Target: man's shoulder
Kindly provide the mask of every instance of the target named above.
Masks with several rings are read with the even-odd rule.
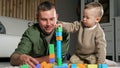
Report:
[[[33,34],[41,32],[39,30],[39,25],[36,23],[34,24],[28,28],[25,32],[26,33]]]
[[[27,29],[28,30],[35,30],[39,29],[39,25],[40,24],[36,23],[34,24]]]

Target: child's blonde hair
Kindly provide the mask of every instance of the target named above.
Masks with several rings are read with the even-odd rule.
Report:
[[[84,9],[87,9],[96,8],[97,13],[98,11],[98,16],[101,17],[103,16],[104,11],[103,10],[103,6],[98,2],[93,2],[86,4]]]

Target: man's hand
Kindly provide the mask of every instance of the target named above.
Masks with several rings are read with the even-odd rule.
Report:
[[[36,68],[36,66],[35,65],[39,63],[35,58],[33,58],[30,56],[23,54],[22,55],[21,54],[19,58],[22,62],[22,64],[27,64],[31,67],[29,68]]]

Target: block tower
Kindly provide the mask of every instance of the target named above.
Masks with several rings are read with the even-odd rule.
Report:
[[[55,61],[55,57],[54,48],[54,44],[49,44],[49,61],[50,63],[54,63]]]
[[[58,27],[56,30],[56,46],[57,50],[56,48],[57,51],[56,52],[57,64],[59,66],[63,65],[62,64],[62,27]]]

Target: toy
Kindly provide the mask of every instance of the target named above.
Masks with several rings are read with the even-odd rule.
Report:
[[[62,48],[61,50],[62,44],[62,27],[58,27],[56,30],[56,57],[55,55],[54,48],[54,44],[49,44],[49,62],[51,63],[42,62],[41,64],[37,64],[36,67],[37,68],[108,68],[107,64],[98,64],[100,65],[94,64],[79,64],[81,63],[77,64],[72,64],[62,63]],[[55,64],[55,56],[57,59],[57,64]],[[20,68],[26,68],[28,67],[24,65]]]

